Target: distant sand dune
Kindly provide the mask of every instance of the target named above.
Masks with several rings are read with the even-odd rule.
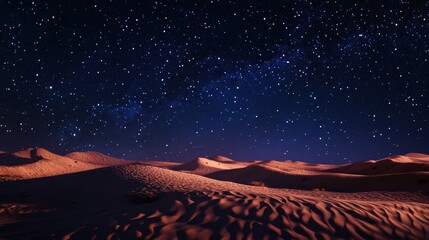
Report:
[[[130,161],[117,159],[98,153],[91,152],[85,153],[72,153],[66,156],[61,156],[50,152],[42,148],[32,149],[31,148],[23,151],[8,153],[0,155],[0,178],[7,179],[15,178],[20,179],[37,178],[83,171],[102,167],[133,163]]]
[[[206,158],[197,158],[189,162],[185,163],[173,168],[175,170],[191,172],[195,174],[205,175],[210,173],[220,171],[218,170],[233,169],[242,168],[248,165],[250,163],[243,162],[239,162],[223,157],[219,156],[212,159]]]
[[[353,174],[366,175],[389,174],[395,173],[416,172],[420,172],[429,171],[429,156],[422,154],[414,154],[416,153],[402,156],[395,156],[378,160],[371,160],[349,164],[344,166],[333,168],[326,171],[329,172],[333,172]]]
[[[316,189],[320,189],[332,191],[350,192],[369,191],[428,191],[429,187],[429,172],[418,172],[404,173],[370,176],[364,176],[336,173],[321,173],[303,174],[289,173],[281,170],[259,166],[250,166],[246,168],[224,171],[220,171],[207,175],[207,177],[225,181],[230,181],[239,183],[248,184],[254,181],[259,181],[264,183],[271,187],[282,188],[305,189],[309,190]]]
[[[304,174],[311,174],[315,172],[320,172],[326,169],[329,169],[333,167],[332,165],[320,164],[312,164],[296,161],[289,161],[291,160],[283,161],[279,161],[272,160],[268,161],[264,161],[254,165],[257,166],[262,166],[266,167],[280,170],[291,173]]]

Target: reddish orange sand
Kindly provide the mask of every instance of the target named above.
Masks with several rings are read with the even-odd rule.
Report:
[[[0,239],[375,239],[427,239],[429,232],[429,155],[411,154],[338,166],[334,165],[319,165],[288,161],[267,161],[237,162],[224,157],[200,158],[184,164],[167,162],[139,162],[116,159],[95,152],[75,153],[60,156],[43,149],[30,149],[14,153],[0,153]]]

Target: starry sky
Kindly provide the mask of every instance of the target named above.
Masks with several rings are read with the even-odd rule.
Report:
[[[177,0],[158,1],[106,0],[95,1],[79,0],[74,1],[58,0],[34,1],[0,0],[0,149],[9,151],[32,147],[43,147],[58,153],[74,151],[99,151],[113,156],[134,159],[185,161],[201,156],[223,155],[239,160],[266,159],[288,159],[327,163],[344,163],[412,152],[429,153],[429,62],[429,7],[426,1],[315,1],[199,1]]]

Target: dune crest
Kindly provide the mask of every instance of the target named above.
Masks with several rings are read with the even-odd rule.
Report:
[[[423,160],[429,161],[429,155],[421,153],[407,153],[409,154],[405,154],[405,156],[413,158],[415,158]]]
[[[233,163],[237,161],[235,161],[230,158],[223,156],[218,155],[218,156],[208,158],[213,160],[215,161],[227,163]]]
[[[97,152],[73,152],[65,155],[65,157],[76,160],[82,162],[98,165],[107,166],[113,166],[118,165],[129,164],[133,161],[127,160],[119,159],[105,155],[101,153]]]

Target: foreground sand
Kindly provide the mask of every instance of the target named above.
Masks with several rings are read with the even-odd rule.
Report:
[[[79,153],[81,161],[91,165],[86,172],[70,168],[67,175],[53,170],[44,172],[47,176],[32,175],[27,177],[20,173],[28,166],[20,165],[16,172],[11,172],[9,161],[7,172],[0,166],[0,174],[4,175],[4,180],[0,184],[0,239],[221,239],[426,239],[429,233],[429,212],[428,177],[426,155],[401,156],[348,166],[313,165],[300,162],[278,161],[238,163],[225,158],[197,159],[183,165],[171,163],[151,163],[157,166],[111,159],[92,153]],[[290,185],[296,189],[280,188],[271,188],[272,184],[282,180],[294,181],[299,183],[277,183],[285,186]],[[337,192],[314,190],[305,190],[321,184],[328,189],[332,183]],[[261,186],[263,182],[269,187],[248,185],[250,179]],[[408,163],[403,171],[387,169],[400,169],[397,164]],[[388,174],[373,173],[385,167]],[[378,163],[388,159],[392,164],[388,166]],[[377,186],[377,191],[365,192],[373,189],[371,183]],[[345,184],[333,184],[344,179]],[[359,175],[346,171],[360,171]],[[391,192],[381,190],[390,187]],[[353,184],[348,189],[347,184]]]

